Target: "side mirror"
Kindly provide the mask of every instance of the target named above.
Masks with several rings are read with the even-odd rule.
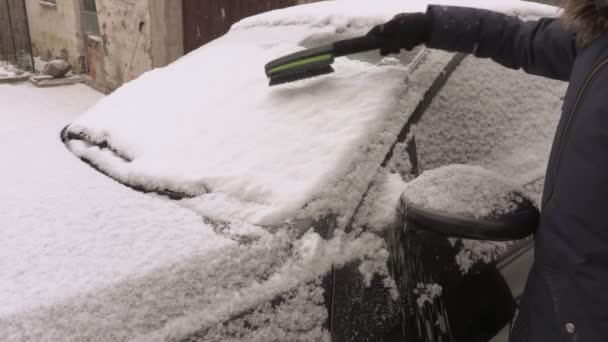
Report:
[[[493,172],[474,166],[455,165],[429,171],[410,183],[401,197],[401,210],[408,229],[430,231],[444,236],[480,240],[506,241],[526,238],[535,232],[539,223],[540,212],[533,202],[518,189]]]

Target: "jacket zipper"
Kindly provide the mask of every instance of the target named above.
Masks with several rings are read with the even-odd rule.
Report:
[[[591,73],[587,77],[581,89],[578,94],[577,98],[571,111],[563,131],[559,147],[557,152],[556,161],[555,172],[553,176],[553,181],[551,189],[547,199],[544,206],[545,207],[549,204],[553,197],[555,189],[555,182],[559,173],[560,167],[562,150],[564,146],[567,142],[566,138],[568,137],[569,130],[577,111],[579,105],[588,86],[595,78],[601,69],[608,65],[608,57],[595,66]]]

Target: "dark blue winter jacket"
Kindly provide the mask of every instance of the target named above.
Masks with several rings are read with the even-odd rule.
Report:
[[[569,85],[549,161],[543,196],[541,221],[536,237],[535,263],[529,277],[527,287],[521,302],[521,311],[513,329],[512,342],[558,342],[567,341],[590,342],[608,342],[608,33],[581,49],[577,49],[574,34],[563,27],[559,20],[552,19],[524,22],[514,17],[492,12],[467,8],[431,6],[428,11],[431,21],[431,35],[428,47],[474,54],[478,57],[489,58],[509,68],[522,69],[531,74],[567,81]]]

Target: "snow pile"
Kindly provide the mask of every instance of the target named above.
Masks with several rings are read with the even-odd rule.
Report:
[[[7,78],[11,78],[30,75],[29,74],[29,73],[24,71],[9,63],[5,61],[0,61],[0,79]]]
[[[450,165],[425,172],[420,176],[407,184],[403,193],[404,200],[424,208],[456,214],[460,214],[477,218],[486,218],[495,214],[507,213],[516,209],[517,200],[522,198],[514,194],[523,193],[522,189],[508,181],[503,177],[496,173],[477,166],[461,165]]]

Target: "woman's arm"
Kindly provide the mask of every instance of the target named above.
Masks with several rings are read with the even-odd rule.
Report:
[[[500,64],[513,69],[522,69],[528,73],[565,81],[569,80],[577,52],[576,46],[575,35],[563,27],[558,19],[541,19],[537,21],[524,22],[516,17],[490,11],[470,8],[433,5],[428,8],[426,15],[429,21],[429,39],[427,43],[428,47],[451,51],[469,53],[482,58],[490,58]]]

